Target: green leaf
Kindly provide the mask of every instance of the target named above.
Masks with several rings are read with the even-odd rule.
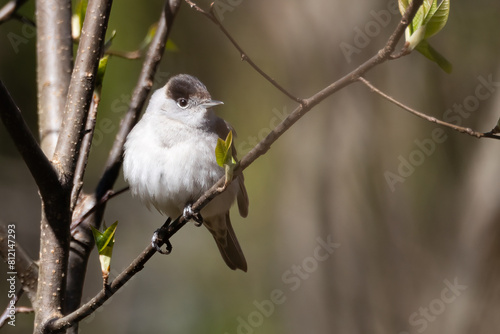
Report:
[[[430,4],[429,5],[429,0],[425,0],[422,5],[418,10],[413,19],[408,26],[407,30],[406,31],[406,39],[408,40],[409,37],[421,26],[426,13],[426,9]],[[409,5],[409,1],[405,0],[399,0],[398,4],[401,15],[404,15]]]
[[[420,26],[413,34],[406,38],[406,40],[408,44],[408,49],[410,50],[414,50],[419,44],[425,40],[425,35],[426,27],[424,26]]]
[[[104,43],[104,50],[108,50],[110,47],[112,43],[112,42],[116,36],[116,30],[113,30],[111,33],[111,35],[109,39]]]
[[[437,0],[425,0],[422,5],[418,10],[414,18],[407,28],[405,32],[406,41],[410,44],[410,50],[412,50],[422,41],[438,33],[445,25],[448,19],[450,4],[450,0],[442,0],[438,7]],[[399,8],[402,16],[408,7],[408,0],[398,0]]]
[[[415,49],[426,57],[440,66],[445,72],[449,73],[453,70],[451,63],[427,43],[427,39],[436,34],[446,25],[448,19],[450,7],[450,0],[444,0],[438,5],[438,0],[424,0],[423,4],[418,10],[414,18],[406,30],[405,34],[407,45],[407,49],[410,51]],[[399,0],[398,3],[400,12],[403,14],[406,10],[409,4],[409,0]]]
[[[437,1],[431,1],[427,3],[424,2],[423,4],[424,10],[424,18],[422,24],[422,25],[426,25],[432,17],[437,9]]]
[[[452,64],[429,44],[426,40],[423,40],[415,49],[430,60],[438,64],[438,66],[442,69],[447,73],[451,73],[452,71]]]
[[[154,23],[154,24],[150,26],[146,35],[141,43],[138,50],[142,50],[146,49],[153,39],[156,33],[157,29],[158,23]],[[175,43],[170,39],[168,39],[165,48],[169,51],[178,51],[179,49]]]
[[[225,141],[220,138],[218,138],[217,145],[216,144],[215,152],[216,160],[219,166],[224,167],[224,165],[228,164],[231,162],[232,156],[232,131],[230,131],[227,136]]]
[[[436,34],[443,29],[447,22],[449,16],[450,4],[450,0],[443,0],[440,4],[435,10],[430,17],[428,21],[424,23],[426,25],[426,29],[425,38],[428,38]],[[436,6],[437,1],[433,2]]]
[[[168,39],[166,45],[166,50],[174,52],[177,52],[179,49],[177,45],[170,39]]]
[[[98,251],[103,276],[107,277],[109,273],[113,247],[115,242],[114,238],[117,227],[118,222],[116,222],[108,228],[101,232],[93,227],[92,226],[92,230]]]
[[[88,0],[81,0],[77,3],[75,11],[72,17],[72,35],[74,39],[79,39],[81,32],[88,4]]]
[[[408,0],[399,0],[398,2],[399,10],[402,16],[406,11],[406,10],[409,5],[409,4]]]
[[[99,62],[96,78],[96,90],[100,93],[102,86],[102,84],[105,73],[106,70],[109,57],[110,56],[106,55],[100,59]]]
[[[158,23],[155,23],[150,26],[146,35],[141,43],[140,47],[138,48],[141,50],[145,49],[151,42],[155,36],[158,25]]]
[[[225,141],[220,138],[218,138],[215,150],[215,154],[217,163],[219,166],[223,167],[225,160],[226,155],[225,148]]]

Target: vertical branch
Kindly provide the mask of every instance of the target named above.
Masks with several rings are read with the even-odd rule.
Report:
[[[71,197],[71,210],[74,209],[80,195],[80,192],[83,185],[83,179],[84,175],[87,165],[89,155],[97,117],[97,110],[100,100],[100,94],[95,92],[94,92],[92,101],[87,118],[85,129],[85,134],[82,140],[81,148],[76,167],[74,176],[73,187]]]
[[[72,216],[72,211],[70,205],[70,198],[73,185],[75,171],[87,119],[87,114],[91,102],[99,59],[102,53],[109,15],[111,8],[112,0],[95,0],[89,2],[74,66],[65,103],[63,119],[53,157],[53,163],[57,170],[61,187],[57,201],[42,201],[42,213],[39,276],[37,291],[38,297],[35,307],[35,332],[40,333],[45,332],[48,324],[53,320],[62,316],[64,308],[70,239],[69,229]],[[71,21],[70,15],[58,20],[48,15],[40,17],[45,21],[52,20],[53,24],[69,26]],[[42,8],[44,2],[40,1],[36,8],[39,14],[55,10],[55,7]],[[58,57],[58,49],[44,50],[49,53],[55,53],[54,58]],[[50,66],[45,63],[38,66]],[[60,66],[56,61],[53,66]],[[50,25],[47,21],[42,24]]]
[[[84,195],[79,198],[73,217],[78,220],[94,205],[100,201],[103,197],[113,186],[119,174],[122,158],[124,141],[127,135],[135,124],[151,88],[156,70],[162,58],[174,18],[180,7],[180,0],[166,0],[159,21],[157,30],[146,55],[141,73],[133,93],[130,107],[122,123],[106,164],[105,170],[94,195]],[[82,291],[88,259],[94,244],[90,226],[98,226],[105,206],[101,206],[95,213],[87,217],[72,231],[73,239],[71,243],[69,265],[71,269],[68,273],[67,290],[68,296],[65,309],[69,312],[76,310],[80,305]],[[76,324],[72,324],[69,330],[74,331],[78,330]]]
[[[149,48],[136,86],[133,93],[129,109],[123,120],[105,166],[105,170],[98,185],[96,192],[98,199],[103,196],[106,192],[112,188],[118,176],[122,161],[123,147],[125,141],[128,134],[136,123],[139,115],[153,84],[155,74],[164,52],[165,47],[173,20],[180,7],[181,0],[166,0],[164,7],[158,26],[157,31]]]
[[[71,73],[72,63],[72,53],[73,47],[71,33],[71,0],[62,1],[52,0],[37,0],[36,5],[37,33],[37,74],[38,96],[39,133],[42,149],[50,160],[54,152],[62,120]]]
[[[74,68],[70,82],[61,131],[54,155],[54,162],[59,169],[61,182],[71,190],[73,181],[74,172],[76,167],[82,140],[85,130],[87,115],[92,98],[98,64],[102,52],[112,0],[97,0],[89,2],[83,26]]]

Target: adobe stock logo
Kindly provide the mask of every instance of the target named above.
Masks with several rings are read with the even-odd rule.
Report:
[[[96,123],[93,136],[91,150],[100,145],[104,140],[107,135],[115,131],[118,126],[114,123],[112,119],[105,117],[100,117]],[[110,109],[112,113],[123,115],[128,111],[129,107],[129,102],[132,96],[130,93],[128,94],[121,94],[120,98],[115,99],[111,102]],[[169,77],[171,73],[158,70],[156,74],[154,80],[154,85],[163,85]]]
[[[263,325],[266,318],[270,317],[274,314],[276,307],[285,303],[289,294],[299,289],[304,281],[308,279],[318,268],[320,264],[330,258],[336,249],[340,247],[340,243],[333,243],[331,235],[328,235],[326,240],[320,237],[316,238],[317,244],[311,255],[303,259],[299,265],[294,264],[282,274],[281,278],[286,287],[273,289],[269,294],[269,299],[265,299],[260,301],[254,300],[252,304],[253,310],[246,317],[238,316],[236,320],[238,324],[234,333],[239,334],[251,334],[255,332],[255,329]],[[224,333],[229,334],[229,332]]]
[[[434,322],[440,315],[444,313],[449,305],[457,300],[457,298],[469,287],[466,285],[458,283],[458,277],[455,277],[452,282],[446,278],[443,282],[445,286],[441,291],[439,298],[436,298],[430,301],[427,306],[419,307],[418,311],[411,313],[409,317],[409,324],[415,328],[418,333],[422,333],[426,330],[430,323]],[[408,332],[401,332],[398,334],[408,334]]]
[[[339,46],[348,64],[351,63],[353,56],[361,53],[362,49],[366,48],[371,43],[372,39],[378,36],[382,32],[383,28],[386,28],[392,20],[394,15],[399,15],[399,11],[397,1],[391,0],[387,5],[387,9],[383,9],[378,11],[372,10],[370,11],[370,15],[373,19],[366,23],[363,28],[356,26],[354,28],[354,35],[352,44],[344,42],[341,42]]]
[[[238,154],[242,156],[247,153],[261,141],[270,133],[272,132],[275,127],[283,121],[292,113],[288,111],[286,106],[283,106],[282,110],[275,108],[272,109],[273,116],[270,118],[268,127],[264,127],[260,129],[256,136],[249,135],[246,139],[242,141],[237,144],[237,150]]]
[[[23,17],[21,20],[23,24],[21,28],[21,35],[11,32],[7,33],[7,37],[13,49],[16,54],[20,52],[20,46],[28,43],[30,39],[34,39],[36,36],[36,29],[30,21]]]
[[[213,8],[215,12],[215,15],[219,21],[223,21],[224,19],[224,13],[227,12],[231,12],[244,1],[242,0],[215,0],[213,4]]]
[[[394,192],[397,184],[403,183],[415,172],[417,167],[422,166],[426,160],[436,152],[438,145],[444,143],[448,138],[448,136],[442,127],[435,127],[430,133],[427,138],[421,139],[418,138],[414,140],[415,148],[406,156],[399,155],[397,159],[399,163],[397,169],[393,171],[387,170],[384,173],[384,177],[391,191]],[[490,98],[497,91],[500,86],[500,81],[494,81],[491,73],[487,77],[481,76],[477,76],[478,83],[475,88],[473,94],[469,95],[463,99],[462,103],[455,103],[452,107],[444,111],[442,118],[444,121],[455,125],[462,126],[463,120],[470,117],[474,112],[478,110],[482,102]]]

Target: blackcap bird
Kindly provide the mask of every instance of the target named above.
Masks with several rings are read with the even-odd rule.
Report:
[[[142,118],[131,131],[126,140],[124,155],[123,168],[125,180],[129,183],[132,194],[137,197],[149,207],[153,205],[157,210],[173,219],[178,217],[206,191],[225,175],[225,170],[216,163],[215,150],[218,138],[225,139],[232,127],[224,120],[216,116],[211,108],[223,102],[213,100],[205,85],[192,75],[180,74],[170,78],[166,85],[153,93],[148,106]],[[240,215],[246,218],[249,203],[242,173],[227,188],[223,193],[216,197],[200,211],[204,224],[213,235],[223,259],[231,269],[247,270],[247,264],[231,224],[229,214],[229,210],[236,198]]]

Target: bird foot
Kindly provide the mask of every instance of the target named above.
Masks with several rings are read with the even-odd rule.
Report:
[[[200,226],[203,224],[203,218],[199,212],[195,212],[192,208],[192,206],[191,204],[187,204],[183,211],[183,216],[187,221],[192,220],[196,221],[195,222],[195,225],[199,227]]]
[[[170,254],[172,250],[172,246],[169,240],[167,239],[166,241],[160,240],[163,238],[160,238],[159,233],[160,229],[157,229],[154,233],[151,240],[151,244],[154,249],[161,254]],[[161,247],[162,243],[166,245],[166,250],[163,250]]]

